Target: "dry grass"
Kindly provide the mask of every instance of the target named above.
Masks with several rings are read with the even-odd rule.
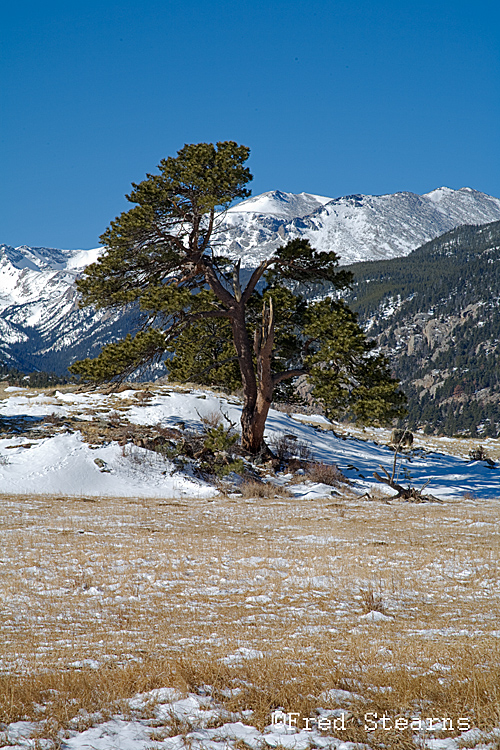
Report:
[[[339,469],[335,465],[317,461],[307,464],[305,476],[308,480],[332,486],[337,487],[341,484],[348,484],[349,482]]]
[[[309,717],[318,705],[330,705],[318,695],[329,688],[349,689],[363,696],[366,701],[347,705],[353,718],[346,740],[366,741],[366,733],[356,720],[367,711],[399,715],[470,717],[473,724],[487,730],[500,722],[500,671],[499,510],[496,502],[390,506],[353,500],[305,501],[272,497],[184,501],[67,499],[55,497],[3,497],[0,534],[2,582],[0,676],[0,722],[50,715],[54,727],[64,727],[81,711],[112,710],[133,693],[167,685],[190,691],[206,683],[229,709],[253,708],[252,723],[262,727],[270,722],[270,711],[279,706]],[[370,735],[370,742],[392,742],[391,747],[409,747],[408,733]],[[263,658],[223,660],[243,646],[260,651]],[[368,611],[383,611],[387,618],[372,622],[362,616]],[[229,699],[221,691],[231,686],[242,691]]]
[[[379,612],[386,615],[386,611],[382,596],[374,593],[373,588],[369,588],[361,591],[362,605],[363,610],[365,614],[372,612]]]
[[[285,487],[269,482],[260,481],[256,479],[247,479],[239,486],[238,491],[240,493],[243,500],[263,499],[284,498],[288,498],[291,496],[289,491]]]

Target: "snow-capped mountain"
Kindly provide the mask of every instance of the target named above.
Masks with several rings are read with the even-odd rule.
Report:
[[[343,265],[364,260],[374,260],[403,256],[430,240],[461,224],[483,224],[500,219],[500,200],[469,188],[454,190],[443,187],[422,196],[406,192],[378,196],[354,195],[333,199],[304,193],[296,195],[274,191],[244,201],[229,210],[219,231],[216,241],[221,253],[242,257],[242,265],[251,266],[269,256],[278,246],[296,237],[306,237],[317,250],[337,252]]]
[[[55,249],[23,246],[16,248],[0,244],[0,357],[7,365],[26,370],[42,369],[50,371],[64,372],[71,360],[97,353],[106,342],[126,333],[135,318],[129,313],[113,313],[85,308],[79,309],[75,280],[87,265],[95,261],[102,249],[68,251]]]
[[[242,259],[242,266],[250,267],[267,257],[280,245],[296,237],[306,237],[317,250],[336,251],[344,265],[357,261],[403,256],[430,240],[461,224],[483,224],[500,219],[500,200],[469,188],[456,189],[440,188],[422,196],[407,192],[379,196],[357,195],[333,199],[308,193],[294,194],[275,191],[256,196],[239,203],[222,216],[213,243],[217,252]],[[49,248],[0,245],[0,355],[7,363],[25,370],[39,369],[63,372],[71,361],[96,354],[105,342],[121,337],[138,322],[133,312],[120,313],[79,308],[74,281],[86,266],[96,260],[102,250],[60,250]]]

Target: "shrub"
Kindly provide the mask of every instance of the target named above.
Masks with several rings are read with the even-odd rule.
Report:
[[[490,464],[494,463],[489,457],[486,451],[483,446],[480,445],[475,448],[469,451],[469,459],[472,461],[485,461]]]
[[[310,461],[312,458],[312,453],[310,448],[307,443],[300,441],[294,434],[280,433],[274,437],[270,444],[271,449],[275,455],[281,469],[286,466],[289,461],[293,459],[298,459],[302,461]]]
[[[337,486],[342,483],[347,484],[349,483],[347,479],[338,468],[338,467],[332,464],[327,464],[323,462],[312,462],[307,464],[306,469],[306,478],[314,482],[321,483],[332,486]]]
[[[385,607],[381,596],[375,595],[373,589],[369,588],[361,591],[362,604],[363,612],[366,614],[373,611],[378,612],[385,614]]]
[[[247,480],[240,485],[239,489],[244,499],[257,498],[273,498],[277,496],[282,497],[290,497],[290,493],[286,488],[266,482],[262,482],[255,480]]]

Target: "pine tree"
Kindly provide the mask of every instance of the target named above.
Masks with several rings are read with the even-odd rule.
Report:
[[[351,274],[338,268],[338,258],[334,252],[315,252],[306,240],[292,240],[255,268],[245,286],[241,286],[240,262],[215,255],[217,228],[224,210],[236,199],[250,195],[245,186],[252,178],[245,165],[250,149],[231,142],[185,145],[176,156],[160,161],[158,175],[148,174],[144,181],[134,185],[128,200],[137,205],[117,218],[100,238],[106,250],[97,262],[88,267],[78,285],[84,304],[110,308],[138,304],[145,315],[145,325],[137,334],[105,347],[96,359],[74,363],[70,370],[88,380],[99,381],[124,379],[141,366],[167,358],[171,376],[233,386],[240,381],[243,390],[242,447],[254,454],[262,448],[266,418],[276,388],[300,375],[310,375],[314,395],[322,402],[329,414],[349,413],[365,421],[383,421],[401,414],[404,400],[384,358],[370,356],[371,347],[353,314],[344,303],[329,296],[320,302],[308,302],[297,289],[307,289],[308,284],[328,283],[333,290],[346,287],[351,282]]]

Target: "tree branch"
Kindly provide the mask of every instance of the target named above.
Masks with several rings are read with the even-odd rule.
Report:
[[[187,383],[193,375],[200,376],[205,374],[216,368],[218,368],[228,363],[239,360],[236,355],[230,358],[226,358],[223,360],[217,361],[200,370],[196,370],[192,369],[188,377],[179,382]]]
[[[241,259],[238,259],[237,263],[234,265],[233,270],[232,278],[233,286],[234,296],[237,302],[241,302],[242,296],[242,292],[241,290],[239,274],[240,270]]]
[[[214,213],[215,215],[214,209],[211,209],[210,214],[209,222],[201,248],[202,252],[204,253],[208,247],[213,230],[214,224]]]
[[[191,323],[200,320],[212,318],[223,318],[230,319],[232,316],[229,311],[216,310],[212,311],[206,311],[190,314],[183,318],[183,322]]]
[[[266,270],[276,261],[272,257],[266,261],[264,261],[254,270],[246,287],[243,293],[242,297],[242,301],[243,305],[246,305],[252,294],[257,284]]]
[[[404,500],[412,502],[442,502],[441,500],[432,495],[424,495],[423,491],[429,483],[428,481],[421,490],[410,486],[406,488],[394,481],[385,468],[382,466],[380,467],[386,476],[382,477],[376,472],[373,473],[374,478],[378,481],[386,484],[397,491],[397,495],[390,497],[390,500],[402,498]]]
[[[235,299],[231,293],[224,287],[217,276],[212,260],[208,256],[204,255],[200,260],[200,264],[202,267],[206,282],[219,300],[229,308],[234,308],[235,303]]]
[[[277,373],[272,377],[273,385],[274,386],[283,381],[289,379],[303,375],[307,375],[308,371],[305,369],[296,368],[296,369],[291,370],[279,373]]]

